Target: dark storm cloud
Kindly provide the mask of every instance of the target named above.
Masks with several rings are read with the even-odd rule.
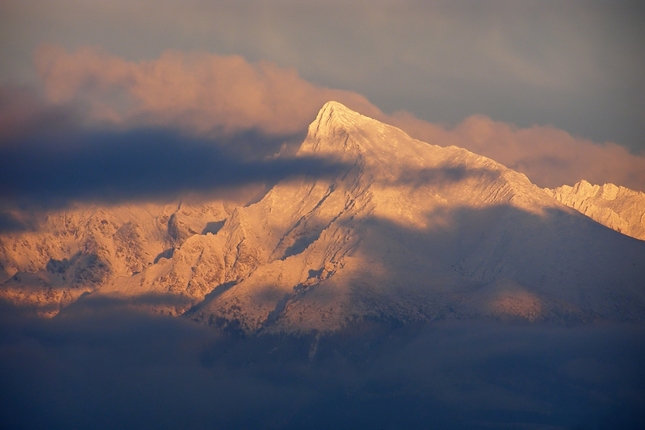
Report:
[[[612,428],[637,429],[644,423],[643,327],[630,326],[557,327],[465,322],[448,322],[417,326],[391,326],[385,323],[360,323],[336,335],[266,336],[241,338],[178,318],[144,315],[115,303],[72,310],[50,320],[25,319],[3,307],[0,317],[0,421],[6,428],[216,428],[220,429],[435,428],[455,429],[502,428],[511,424],[519,428]]]
[[[64,206],[75,201],[116,203],[122,201],[176,198],[183,193],[225,193],[243,185],[269,183],[297,177],[320,177],[337,174],[343,166],[328,160],[313,158],[266,158],[279,150],[284,143],[301,142],[304,136],[270,137],[251,131],[219,139],[201,139],[184,135],[173,130],[134,130],[123,132],[76,132],[53,135],[35,136],[0,145],[0,197],[5,205],[42,208]]]

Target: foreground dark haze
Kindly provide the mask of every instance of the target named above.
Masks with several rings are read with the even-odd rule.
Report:
[[[231,331],[223,332],[178,318],[145,315],[109,302],[92,304],[92,309],[78,305],[52,319],[31,319],[4,305],[0,327],[0,427],[5,428],[216,428],[227,429],[260,428],[309,428],[398,429],[421,428],[469,429],[473,428],[636,429],[645,426],[645,336],[643,325],[593,325],[570,327],[507,322],[441,322],[418,325],[403,325],[380,321],[363,322],[334,335],[244,337]]]

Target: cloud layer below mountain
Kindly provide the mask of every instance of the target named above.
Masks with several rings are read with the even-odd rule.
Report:
[[[642,328],[633,326],[590,326],[574,328],[452,322],[422,326],[392,327],[381,325],[354,327],[355,331],[327,337],[259,337],[242,339],[182,319],[139,314],[116,303],[95,303],[91,306],[79,306],[51,320],[28,320],[3,306],[0,321],[0,423],[6,428],[178,428],[340,428],[420,428],[430,426],[453,429],[498,428],[509,423],[530,428],[637,428],[644,422],[642,393],[645,380],[640,358],[643,354]]]

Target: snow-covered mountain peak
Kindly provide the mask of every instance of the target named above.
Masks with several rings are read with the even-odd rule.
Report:
[[[323,105],[319,112],[315,121],[311,125],[316,128],[317,132],[340,127],[351,127],[357,125],[358,123],[371,120],[370,119],[350,109],[341,103],[334,101],[329,101]]]
[[[204,204],[174,204],[162,207],[85,208],[53,214],[39,231],[0,235],[0,299],[35,308],[50,316],[71,302],[110,296],[156,312],[176,315],[251,333],[333,331],[360,319],[419,321],[453,318],[495,317],[553,321],[628,320],[645,320],[645,293],[641,285],[645,275],[645,243],[619,235],[561,205],[524,176],[489,159],[458,147],[442,147],[415,140],[399,129],[354,112],[337,102],[328,102],[320,111],[297,155],[336,161],[343,168],[334,176],[292,179],[275,184],[258,202],[234,208],[221,201]],[[644,220],[637,198],[621,187],[581,184],[577,188],[594,197],[604,196],[608,207],[635,215],[633,225]]]
[[[376,132],[384,133],[386,128],[394,128],[383,124],[378,121],[360,114],[335,101],[328,101],[320,110],[316,118],[309,126],[307,137],[300,150],[300,155],[321,155],[345,158],[349,155],[353,159],[359,154],[366,152],[365,143],[374,139],[368,138]]]

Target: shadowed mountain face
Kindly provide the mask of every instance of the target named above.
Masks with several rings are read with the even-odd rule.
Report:
[[[4,298],[40,309],[49,306],[51,315],[74,301],[113,300],[250,333],[293,333],[334,332],[364,319],[406,322],[451,319],[499,318],[562,323],[600,320],[639,321],[645,317],[645,243],[609,230],[561,204],[520,174],[487,159],[456,147],[442,148],[412,139],[399,130],[356,113],[333,101],[321,109],[296,157],[325,159],[342,170],[322,178],[300,178],[278,182],[257,202],[238,207],[222,202],[194,205],[77,209],[68,214],[51,215],[40,231],[2,236],[1,260],[7,280],[2,287]],[[39,258],[24,257],[36,252]]]

